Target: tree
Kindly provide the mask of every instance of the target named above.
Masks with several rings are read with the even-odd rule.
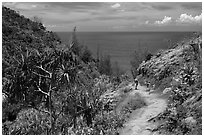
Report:
[[[136,77],[138,74],[137,69],[142,62],[142,61],[146,61],[150,59],[151,57],[151,55],[147,49],[145,48],[142,49],[140,45],[140,40],[138,43],[138,49],[136,50],[135,51],[133,55],[133,58],[130,62],[131,66],[131,70],[133,77]]]
[[[91,51],[87,48],[87,46],[84,47],[86,48],[84,48],[82,53],[81,58],[85,63],[91,62],[93,59]]]
[[[34,16],[33,19],[33,21],[39,23],[39,24],[42,23],[42,19],[36,16]]]
[[[81,53],[81,48],[82,48],[79,44],[76,34],[76,26],[75,26],[72,33],[69,44],[69,48],[71,48],[73,52],[77,55],[80,55]]]
[[[2,25],[4,28],[2,46],[3,51],[2,58],[2,76],[4,80],[2,88],[7,97],[6,102],[3,106],[3,134],[66,134],[73,124],[73,131],[89,129],[93,124],[94,117],[101,112],[103,107],[100,98],[103,93],[107,91],[105,85],[101,86],[101,80],[97,78],[95,80],[91,74],[92,68],[97,67],[92,63],[84,63],[80,53],[84,53],[84,60],[88,62],[91,60],[91,54],[86,48],[84,52],[77,48],[79,44],[77,41],[75,34],[76,28],[74,29],[70,45],[66,50],[62,50],[56,47],[57,40],[52,32],[46,31],[39,26],[39,23],[31,21],[19,15],[7,8],[3,8],[3,18],[4,20]],[[105,66],[104,72],[111,73],[111,68],[110,55],[104,59],[103,65]],[[29,30],[33,24],[36,25],[36,30]],[[12,20],[23,21],[15,23],[11,23]],[[5,31],[7,27],[10,28],[9,33]],[[93,128],[98,129],[96,123]],[[14,31],[13,28],[20,28]],[[27,41],[28,36],[31,40]],[[16,24],[14,27],[10,25]],[[12,121],[8,125],[8,121]],[[5,116],[10,118],[4,118]]]
[[[150,60],[153,55],[151,53],[147,53],[146,58],[145,56],[145,61],[146,61]]]
[[[112,72],[111,61],[110,55],[104,55],[106,56],[101,56],[99,64],[99,71],[101,74],[105,74],[109,76],[111,76]]]
[[[99,60],[100,57],[100,45],[98,43],[97,48],[97,54],[96,52],[97,56],[96,58],[97,62],[97,66],[99,69],[99,65],[100,59]]]

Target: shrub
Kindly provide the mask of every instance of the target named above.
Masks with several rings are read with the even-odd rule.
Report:
[[[105,74],[106,75],[111,76],[112,72],[111,61],[110,55],[104,55],[106,56],[101,56],[99,63],[99,71],[101,74]]]
[[[113,111],[109,112],[104,112],[103,117],[102,115],[102,118],[100,114],[96,116],[93,129],[94,129],[96,135],[102,134],[105,135],[115,135],[119,134],[119,129],[122,128],[125,121],[125,116],[123,115],[115,114],[115,112]]]
[[[139,94],[140,93],[136,93],[135,96],[129,99],[126,105],[124,105],[122,109],[125,111],[127,111],[131,112],[144,106],[146,106],[146,104],[144,100]]]
[[[148,53],[145,58],[145,62],[146,61],[150,60],[153,55],[150,53]]]
[[[173,87],[171,91],[170,97],[168,99],[168,105],[167,109],[161,116],[161,117],[165,122],[160,125],[160,129],[163,134],[202,134],[202,122],[201,120],[202,116],[202,112],[201,105],[202,107],[201,98],[201,90],[200,84],[201,86],[201,78],[196,67],[196,65],[192,65],[186,64],[181,69],[179,73],[177,83],[176,83],[172,85]]]
[[[130,61],[131,67],[131,71],[134,78],[138,75],[138,73],[137,69],[142,62],[142,61],[146,60],[147,61],[151,59],[152,55],[147,49],[141,49],[141,47],[137,47],[139,48],[134,52],[132,60]]]
[[[89,51],[86,45],[82,53],[81,58],[85,63],[91,62],[93,59],[92,54],[90,50]]]
[[[3,65],[3,75],[4,79],[3,86],[3,91],[8,94],[8,104],[3,106],[3,117],[7,117],[7,113],[10,118],[5,118],[3,128],[4,134],[15,134],[24,135],[31,134],[35,135],[40,134],[102,134],[118,134],[118,130],[124,121],[124,117],[121,115],[117,115],[113,112],[109,110],[103,113],[103,103],[100,99],[103,93],[107,91],[108,83],[110,88],[114,87],[108,76],[104,76],[96,77],[96,73],[91,75],[96,64],[91,64],[90,60],[91,56],[88,50],[84,52],[83,59],[80,58],[81,50],[75,34],[76,28],[74,30],[69,47],[63,50],[57,48],[58,38],[54,33],[45,30],[38,21],[34,22],[21,16],[12,10],[3,7],[3,27],[8,28],[10,30],[3,29],[3,43],[2,41],[3,55],[2,59]],[[106,56],[101,63],[101,71],[109,76],[112,74],[110,56]],[[83,63],[82,59],[88,63]]]
[[[27,134],[32,135],[47,134],[50,124],[49,119],[49,115],[46,114],[42,112],[40,112],[34,109],[24,109],[26,110],[22,110],[18,115],[16,120],[9,128],[8,134],[13,135],[23,135]]]

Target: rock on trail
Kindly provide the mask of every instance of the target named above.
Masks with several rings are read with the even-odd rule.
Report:
[[[147,106],[143,107],[132,112],[132,113],[128,121],[124,124],[124,128],[121,130],[120,134],[123,135],[147,135],[156,134],[151,131],[155,128],[156,128],[157,124],[157,123],[148,122],[148,120],[156,116],[165,110],[167,104],[166,100],[159,97],[159,94],[153,93],[149,94],[149,92],[147,92],[147,88],[143,86],[139,86],[138,89],[139,90],[134,90],[130,93],[133,95],[136,93],[139,93],[145,100],[147,104]]]

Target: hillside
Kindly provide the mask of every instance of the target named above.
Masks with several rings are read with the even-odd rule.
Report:
[[[202,134],[202,81],[201,76],[202,72],[201,49],[202,43],[201,36],[196,37],[188,41],[178,45],[174,48],[159,52],[141,63],[137,70],[140,83],[136,91],[134,83],[127,75],[120,75],[110,76],[111,71],[110,59],[107,57],[99,61],[94,59],[88,49],[81,46],[77,40],[75,27],[69,44],[63,44],[56,34],[47,30],[36,17],[33,21],[26,18],[15,11],[3,6],[2,9],[2,106],[2,134],[7,135],[107,135],[130,134],[169,134]],[[153,126],[149,130],[147,126]]]
[[[92,117],[98,113],[99,102],[97,100],[104,91],[100,89],[93,89],[94,85],[101,79],[94,81],[94,78],[99,78],[95,62],[89,59],[90,55],[87,55],[87,50],[83,51],[82,56],[77,55],[75,49],[77,49],[77,41],[72,40],[72,45],[61,45],[61,41],[53,32],[47,31],[45,27],[38,21],[33,21],[6,7],[2,7],[2,70],[2,87],[3,105],[2,110],[3,134],[58,134],[66,129],[71,128],[68,124],[81,127],[75,123],[83,119],[76,120],[83,115],[84,119],[83,125],[92,123]],[[33,126],[29,125],[34,122]]]
[[[139,66],[138,70],[141,83],[148,83],[153,90],[154,88],[154,92],[160,93],[163,97],[168,99],[168,106],[166,110],[155,118],[160,121],[161,125],[156,129],[163,134],[202,134],[202,72],[202,57],[201,59],[202,51],[202,40],[200,35],[189,40],[184,43],[178,44],[175,48],[163,51],[161,51],[155,55],[151,57],[151,59],[145,62],[145,61]]]
[[[96,62],[91,55],[87,48],[80,47],[75,34],[76,29],[75,27],[69,44],[62,44],[56,34],[47,30],[37,18],[33,21],[6,7],[2,7],[2,25],[3,29],[2,34],[2,117],[2,134],[9,135],[60,135],[78,135],[118,134],[125,120],[125,114],[116,114],[114,110],[117,105],[125,96],[126,89],[123,87],[128,84],[128,79],[124,77],[120,82],[116,78],[110,79],[110,77],[99,73]],[[100,66],[104,71],[110,69]],[[118,97],[112,95],[118,91],[121,93],[117,93]],[[102,64],[106,61],[108,62],[111,60],[105,60]],[[109,63],[106,67],[110,67]],[[140,99],[139,101],[144,101]]]

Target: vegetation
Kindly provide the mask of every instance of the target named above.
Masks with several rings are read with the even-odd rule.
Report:
[[[147,61],[151,59],[152,55],[146,48],[142,49],[140,46],[140,43],[139,43],[137,51],[136,49],[133,55],[133,58],[130,62],[131,66],[131,70],[133,77],[136,77],[138,74],[137,69],[139,66],[143,61]]]
[[[106,56],[101,56],[100,60],[99,61],[99,72],[102,74],[109,75],[109,77],[112,73],[112,71],[111,66],[112,68],[111,63],[110,56],[108,55],[104,55]]]
[[[152,87],[157,88],[157,91],[163,92],[164,95],[167,95],[168,99],[168,106],[166,111],[156,117],[155,119],[159,120],[161,124],[158,126],[157,130],[162,134],[202,134],[202,82],[201,62],[201,53],[202,53],[200,48],[202,44],[201,36],[197,37],[193,37],[191,41],[182,44],[178,44],[175,48],[160,52],[155,55],[148,61],[141,64],[138,69],[139,74],[142,75],[140,81],[148,81]]]
[[[76,27],[74,28],[72,36],[68,45],[63,44],[55,33],[47,31],[39,19],[35,17],[32,21],[20,15],[16,12],[6,7],[2,7],[2,132],[6,135],[40,135],[80,135],[119,134],[119,129],[123,127],[123,124],[130,113],[134,110],[142,107],[146,104],[141,96],[136,94],[135,97],[128,99],[126,104],[121,106],[121,102],[127,97],[130,90],[127,85],[129,84],[128,78],[119,68],[117,63],[112,64],[110,56],[105,56],[97,57],[96,61],[87,47],[81,46],[76,37]],[[163,134],[202,134],[202,73],[201,46],[202,44],[201,37],[197,37],[190,42],[168,50],[160,52],[155,55],[150,54],[145,50],[144,52],[136,51],[134,60],[132,62],[133,76],[142,75],[140,82],[149,81],[158,91],[162,91],[168,88],[168,107],[166,111],[156,117],[161,123],[158,128],[159,132]],[[116,111],[121,107],[120,114]]]
[[[111,77],[111,81],[112,80],[116,82],[120,82],[121,81],[120,79],[124,74],[125,76],[125,73],[119,66],[117,61],[113,63],[112,61],[111,63],[111,59],[110,55],[104,55],[103,57],[102,55],[98,61],[98,71],[102,74],[103,74],[107,75]]]
[[[142,108],[142,107],[147,105],[146,104],[146,103],[139,93],[138,93],[133,96],[135,97],[130,98],[127,103],[127,105],[126,103],[123,107],[122,105],[122,112],[125,112],[126,115],[126,112],[131,113],[133,113],[131,112],[137,109]]]
[[[118,134],[118,128],[122,126],[124,119],[118,115],[107,109],[107,113],[103,114],[105,103],[100,99],[102,94],[106,92],[108,87],[103,83],[105,82],[104,77],[100,77],[96,64],[91,54],[87,48],[80,47],[75,34],[76,28],[74,28],[73,34],[69,45],[63,45],[58,37],[52,32],[46,31],[46,29],[38,19],[32,21],[20,15],[14,11],[6,7],[2,7],[2,60],[2,75],[3,95],[4,97],[2,109],[3,114],[2,121],[3,121],[2,128],[3,134],[72,134]]]

